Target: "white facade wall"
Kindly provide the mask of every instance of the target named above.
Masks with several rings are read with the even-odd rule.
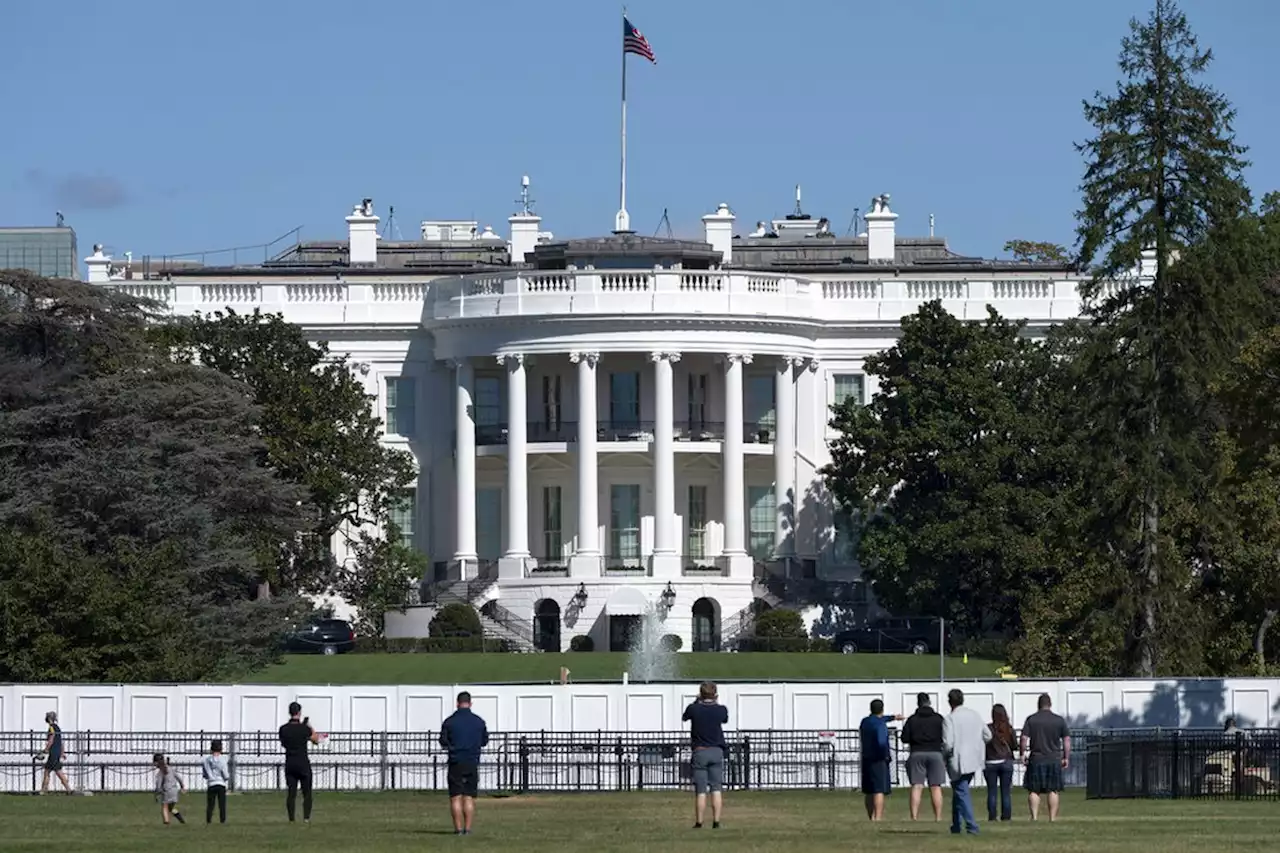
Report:
[[[522,355],[526,402],[527,544],[532,558],[505,569],[493,597],[530,624],[539,595],[555,599],[563,614],[580,583],[591,589],[592,608],[599,608],[619,583],[603,558],[597,568],[575,568],[571,583],[554,583],[533,571],[538,562],[575,553],[578,533],[577,453],[578,369],[571,352],[600,353],[595,367],[597,424],[609,426],[611,372],[639,373],[641,437],[597,442],[596,542],[604,554],[610,550],[610,486],[639,485],[641,554],[648,565],[656,543],[654,443],[655,351],[681,354],[672,367],[674,534],[678,562],[657,575],[651,566],[643,579],[624,579],[653,595],[670,583],[678,594],[670,625],[690,649],[690,606],[700,596],[714,600],[722,633],[752,604],[748,573],[721,558],[725,547],[724,430],[727,354],[752,356],[742,370],[744,417],[759,415],[760,394],[773,394],[772,412],[794,411],[794,461],[779,467],[775,442],[744,426],[743,494],[772,487],[779,470],[794,471],[794,525],[784,505],[780,553],[815,562],[819,576],[850,579],[858,568],[840,558],[831,502],[818,473],[828,460],[829,414],[839,376],[862,376],[864,400],[876,393],[876,383],[863,375],[863,361],[896,341],[901,317],[939,295],[957,316],[981,319],[989,304],[1037,329],[1080,313],[1078,282],[1058,276],[982,281],[934,277],[801,278],[745,272],[640,271],[623,276],[584,271],[509,274],[451,278],[337,274],[323,279],[264,270],[259,275],[218,281],[175,274],[166,281],[112,282],[108,285],[162,301],[180,314],[223,308],[281,313],[351,360],[385,419],[389,379],[412,378],[415,427],[411,436],[387,435],[386,443],[411,451],[420,467],[413,520],[415,541],[434,563],[449,564],[448,577],[459,578],[456,468],[458,362],[469,363],[477,378],[498,378],[502,420],[509,422],[507,377],[497,355]],[[507,445],[484,440],[478,427],[474,485],[502,506],[502,530],[480,532],[477,557],[497,560],[509,551]],[[687,557],[689,485],[706,486],[705,558]],[[689,415],[690,375],[707,380],[704,419],[714,425],[707,440],[683,440]],[[560,487],[561,555],[545,554],[544,488]],[[546,420],[545,380],[559,386],[560,434],[545,436],[536,431]],[[777,407],[777,367],[790,358],[794,407]],[[585,615],[598,648],[607,647],[607,628],[601,628],[588,609]],[[721,577],[689,576],[692,565],[720,565]],[[743,536],[751,545],[751,511],[743,502]],[[582,629],[562,625],[562,649]]]
[[[0,685],[0,732],[43,732],[45,712],[57,710],[63,730],[102,732],[274,732],[287,717],[287,704],[299,700],[318,730],[338,732],[431,732],[452,710],[456,693],[465,688],[472,693],[474,706],[494,732],[681,732],[680,712],[696,696],[697,684],[640,684],[595,683],[562,685],[433,685],[370,686],[298,685]],[[721,683],[720,699],[729,709],[731,730],[830,731],[856,729],[873,698],[884,700],[887,712],[908,714],[915,709],[917,692],[929,692],[936,707],[944,707],[946,691],[956,686],[966,693],[966,704],[987,716],[993,703],[1004,703],[1016,725],[1034,711],[1041,692],[1052,696],[1055,710],[1077,728],[1191,727],[1219,729],[1225,716],[1234,716],[1241,727],[1280,727],[1280,679],[1237,679],[997,681],[794,683]]]
[[[589,591],[589,602],[573,625],[561,624],[560,648],[584,631],[607,649],[609,599],[626,586],[643,593],[651,606],[669,586],[677,596],[667,622],[691,649],[692,604],[702,597],[714,602],[717,636],[739,622],[753,602],[753,561],[786,558],[826,579],[854,580],[859,572],[837,530],[837,513],[818,473],[828,461],[829,420],[840,377],[859,377],[864,401],[878,390],[864,371],[864,359],[895,344],[903,317],[935,298],[958,317],[981,321],[992,306],[1008,317],[1025,319],[1032,333],[1079,314],[1083,308],[1076,277],[1039,268],[984,269],[983,262],[962,266],[867,266],[840,273],[802,276],[734,269],[684,270],[678,265],[627,269],[501,270],[457,277],[388,268],[335,266],[323,272],[267,267],[207,272],[175,270],[144,280],[122,280],[99,251],[88,260],[91,281],[159,301],[178,315],[232,309],[280,314],[351,361],[385,420],[391,380],[412,379],[413,429],[384,441],[412,452],[420,469],[411,521],[413,540],[433,564],[431,579],[468,580],[494,560],[499,580],[485,593],[530,626],[538,601],[551,598],[566,615],[580,586]],[[611,487],[638,486],[640,574],[614,572]],[[619,433],[611,411],[611,373],[639,374],[639,429]],[[580,460],[579,377],[594,376],[597,439]],[[702,556],[689,553],[690,485],[706,487]],[[740,450],[725,422],[734,363],[744,407]],[[545,526],[547,488],[560,489],[560,548],[552,555]],[[690,423],[690,378],[706,385],[704,429]],[[583,540],[578,525],[584,500],[594,501],[595,534]],[[747,497],[754,494],[774,501],[774,518],[754,518]],[[709,242],[723,242],[723,223],[733,219],[724,207],[708,226]],[[485,402],[497,403],[501,427],[486,426]],[[417,631],[425,618],[395,619],[399,631]],[[482,384],[497,380],[496,400],[479,400]],[[753,424],[767,410],[774,432],[761,434]],[[550,416],[548,390],[557,388],[558,418]],[[491,525],[489,507],[499,508],[501,524]],[[512,217],[513,236],[528,218]],[[592,481],[595,495],[579,494]]]

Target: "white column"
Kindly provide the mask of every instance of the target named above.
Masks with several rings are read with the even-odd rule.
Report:
[[[572,352],[569,359],[577,365],[578,432],[577,443],[577,546],[570,560],[570,576],[600,576],[602,567],[599,540],[598,503],[599,499],[598,474],[597,374],[596,369],[599,359],[599,352]]]
[[[527,477],[527,382],[523,354],[505,354],[497,357],[499,363],[505,366],[507,373],[507,541],[499,568],[500,576],[522,577],[526,558],[529,558],[528,527],[529,504]]]
[[[675,516],[673,364],[680,360],[680,353],[652,352],[650,358],[654,365],[654,412],[655,422],[653,447],[654,465],[654,537],[653,576],[679,576],[681,572],[680,557],[676,544]]]
[[[477,560],[476,541],[476,443],[473,401],[474,371],[470,360],[462,359],[453,363],[455,368],[455,524],[455,545],[454,562],[468,561],[473,563]]]
[[[794,369],[802,360],[784,355],[777,363],[776,370],[774,457],[775,465],[775,500],[776,506],[775,555],[779,557],[788,556],[794,553],[794,538],[793,534],[796,434],[796,403]]]
[[[745,526],[744,437],[744,365],[753,362],[750,354],[728,354],[725,359],[725,429],[722,447],[724,532],[723,555],[727,563],[728,574],[732,577],[751,577],[753,562],[746,550]]]

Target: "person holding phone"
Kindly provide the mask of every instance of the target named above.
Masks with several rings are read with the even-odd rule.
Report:
[[[301,718],[302,706],[296,701],[289,705],[290,720],[279,728],[279,738],[285,753],[285,772],[287,787],[286,807],[289,821],[294,823],[296,816],[296,803],[298,788],[302,790],[304,823],[310,823],[313,803],[312,773],[308,752],[310,744],[320,744],[320,735],[309,725],[309,718]]]

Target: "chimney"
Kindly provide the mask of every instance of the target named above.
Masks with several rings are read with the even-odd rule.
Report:
[[[104,283],[110,281],[110,269],[111,257],[104,254],[103,244],[95,244],[93,254],[83,260],[87,268],[87,283]]]
[[[539,242],[541,218],[534,213],[532,207],[533,202],[529,195],[530,181],[529,176],[524,175],[521,182],[521,197],[517,203],[521,206],[520,211],[508,218],[511,236],[508,245],[512,265],[526,263],[526,256],[533,251]]]
[[[895,222],[898,217],[889,207],[890,195],[886,193],[872,199],[870,211],[863,216],[868,240],[868,260],[872,263],[892,263],[895,259]]]
[[[702,217],[705,233],[705,241],[716,251],[722,254],[721,265],[732,263],[733,238],[733,224],[736,218],[726,203],[721,203],[715,212]]]
[[[377,263],[377,226],[379,219],[373,212],[372,199],[365,198],[346,219],[349,233],[349,263],[353,265],[373,265]]]

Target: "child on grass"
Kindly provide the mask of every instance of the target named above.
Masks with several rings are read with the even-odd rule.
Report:
[[[202,773],[207,783],[207,795],[206,822],[211,824],[216,803],[219,811],[220,823],[226,823],[227,790],[229,783],[229,767],[228,760],[222,753],[222,740],[213,739],[210,746],[210,753],[202,761]]]
[[[178,804],[180,792],[185,790],[185,785],[179,776],[169,765],[163,754],[158,753],[153,756],[153,764],[156,770],[155,790],[157,801],[162,804],[162,818],[164,825],[169,826],[171,816],[179,822],[184,824],[185,820],[179,811]]]

